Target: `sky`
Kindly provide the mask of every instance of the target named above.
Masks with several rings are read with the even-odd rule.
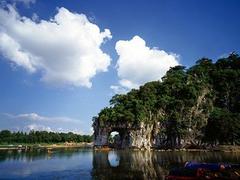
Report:
[[[60,132],[71,132],[83,134],[92,134],[92,117],[97,115],[101,109],[109,105],[109,101],[114,94],[127,92],[133,88],[137,89],[146,82],[160,80],[168,69],[179,64],[190,68],[199,58],[206,57],[216,60],[227,55],[232,52],[240,53],[240,0],[203,0],[199,1],[191,0],[124,0],[118,1],[102,0],[0,0],[0,130],[7,129],[14,131],[21,131],[42,130]]]

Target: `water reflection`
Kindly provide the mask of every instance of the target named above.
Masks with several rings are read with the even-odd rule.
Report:
[[[111,167],[115,167],[119,166],[120,160],[120,158],[117,151],[110,151],[108,154],[108,160],[110,164]]]
[[[107,152],[101,151],[94,151],[91,149],[58,149],[56,150],[52,150],[50,154],[46,150],[24,151],[20,152],[14,151],[0,151],[0,178],[7,179],[61,179],[138,179],[163,179],[168,173],[171,168],[183,166],[186,161],[209,162],[227,162],[238,163],[240,160],[240,153],[201,152],[165,152],[143,151],[111,151]]]
[[[182,167],[186,161],[207,162],[227,162],[238,163],[240,159],[240,154],[236,153],[231,153],[209,152],[163,152],[141,151],[128,151],[98,152],[98,151],[93,153],[93,166],[92,177],[95,179],[164,179],[167,174],[171,168]],[[109,158],[110,153],[117,157],[118,164],[117,168],[113,166]]]

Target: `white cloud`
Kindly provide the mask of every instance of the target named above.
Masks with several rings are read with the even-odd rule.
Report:
[[[109,64],[110,66],[111,57],[103,52],[100,47],[106,40],[112,37],[109,28],[101,32],[99,27],[95,24],[91,23],[84,14],[73,13],[64,8],[59,8],[57,14],[49,20],[39,20],[35,14],[32,19],[25,17],[21,17],[13,7],[8,5],[7,9],[0,9],[0,53],[7,59],[13,63],[24,68],[31,73],[40,72],[42,76],[41,80],[47,83],[57,85],[67,85],[91,87],[91,80],[97,73],[107,71]]]
[[[58,123],[59,122],[71,122],[71,123],[75,122],[79,122],[78,120],[67,117],[50,117],[38,115],[37,113],[28,113],[15,115],[7,113],[2,113],[2,114],[11,119],[15,119],[31,121],[46,121]]]
[[[179,64],[178,60],[178,56],[175,54],[168,53],[163,50],[160,50],[156,48],[151,48],[147,46],[145,41],[139,36],[135,36],[130,40],[121,40],[117,42],[115,48],[119,56],[117,63],[117,67],[118,77],[120,78],[119,82],[120,86],[111,86],[111,88],[117,92],[124,92],[132,88],[137,88],[147,82],[156,80],[160,80],[165,74],[167,70],[171,67],[173,67]]]
[[[114,85],[110,86],[110,88],[117,94],[123,94],[127,93],[128,89],[125,87]]]
[[[74,129],[69,129],[59,128],[58,127],[57,132],[61,132],[66,133],[71,132],[75,134],[92,134],[92,132],[91,131],[87,132],[83,132],[82,130],[76,128]]]
[[[90,130],[89,132],[84,132],[79,129],[75,129],[77,128],[73,129],[59,128],[53,129],[49,126],[47,126],[39,124],[30,124],[26,126],[22,129],[27,132],[34,131],[41,131],[56,132],[68,133],[71,132],[75,134],[82,134],[80,135],[86,134],[90,134],[94,133]],[[16,130],[14,131],[18,131],[20,130]]]
[[[25,127],[25,131],[29,132],[30,131],[48,131],[48,132],[52,131],[53,133],[53,131],[50,127],[41,125],[33,124],[31,124]]]
[[[40,115],[36,113],[26,113],[14,115],[15,114],[5,113],[0,113],[0,129],[8,129],[14,131],[24,131],[28,132],[32,130],[36,130],[43,131],[43,130],[57,132],[71,132],[79,134],[92,134],[92,131],[88,128],[91,126],[91,122],[82,121],[81,119],[77,119],[68,117],[44,116]]]

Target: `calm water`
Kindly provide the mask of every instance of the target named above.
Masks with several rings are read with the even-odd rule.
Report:
[[[225,162],[240,163],[240,154],[236,153],[204,152],[172,152],[126,151],[114,151],[104,152],[94,151],[91,149],[57,149],[59,150],[54,150],[50,153],[43,150],[29,152],[13,151],[0,151],[0,179],[164,179],[164,176],[168,174],[170,168],[182,166],[187,161],[210,162]]]

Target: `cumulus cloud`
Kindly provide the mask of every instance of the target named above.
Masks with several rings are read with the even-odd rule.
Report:
[[[119,57],[117,61],[117,66],[116,66],[119,79],[120,86],[110,86],[117,93],[121,92],[125,92],[132,88],[137,88],[147,82],[157,80],[161,80],[161,79],[169,69],[171,67],[173,67],[179,64],[178,60],[178,56],[175,54],[168,53],[163,50],[159,50],[158,48],[151,48],[147,46],[145,41],[139,36],[135,36],[130,40],[121,40],[117,42],[115,48]]]
[[[23,131],[28,132],[32,130],[39,131],[43,131],[64,132],[71,132],[79,134],[92,134],[92,132],[89,128],[91,122],[84,122],[80,119],[68,117],[46,116],[40,115],[37,113],[28,113],[18,114],[4,113],[0,113],[0,130],[7,129],[14,131]]]
[[[74,128],[76,129],[70,129],[72,130],[69,129],[59,128],[58,127],[57,132],[61,132],[66,133],[71,132],[75,134],[91,134],[94,133],[90,131],[86,133],[80,129]]]
[[[59,132],[66,133],[71,132],[75,134],[89,134],[89,132],[90,132],[90,134],[94,133],[90,131],[88,132],[87,133],[83,131],[79,130],[81,129],[74,128],[76,129],[61,128],[53,129],[49,126],[46,126],[38,124],[30,124],[26,126],[22,129],[26,132],[35,131],[40,131],[55,132]]]
[[[14,119],[24,120],[33,121],[46,121],[58,123],[59,122],[78,122],[76,121],[78,120],[74,119],[67,117],[50,117],[38,115],[37,113],[28,113],[15,115],[7,113],[1,113],[4,115],[9,118]]]
[[[45,131],[52,132],[50,131],[54,132],[53,131],[50,127],[41,125],[33,124],[31,124],[25,127],[25,131],[29,132],[30,131]]]
[[[109,87],[117,94],[123,94],[127,93],[128,89],[125,87],[120,86],[116,85],[113,85]]]
[[[112,37],[109,28],[102,31],[100,29],[97,25],[90,22],[84,14],[73,13],[63,7],[58,9],[57,14],[49,20],[39,20],[39,18],[29,18],[21,16],[19,14],[12,6],[8,5],[7,8],[0,8],[0,52],[4,57],[17,66],[21,66],[29,72],[31,73],[40,72],[41,76],[41,80],[47,83],[57,85],[67,85],[91,87],[92,85],[91,80],[98,72],[106,72],[110,64],[111,58],[101,50],[101,45],[108,39]],[[33,17],[37,17],[36,13]]]

